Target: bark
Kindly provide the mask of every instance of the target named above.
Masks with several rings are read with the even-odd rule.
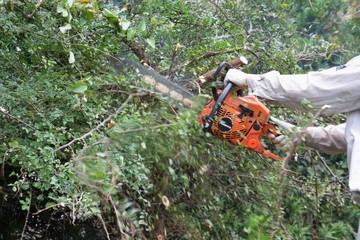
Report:
[[[215,68],[211,70],[202,75],[195,80],[198,83],[200,87],[212,81],[213,74],[214,74],[217,68]],[[237,58],[233,59],[228,62],[231,67],[233,68],[237,68],[246,64],[242,59],[243,58]]]
[[[145,53],[145,50],[138,44],[134,41],[129,41],[125,39],[122,39],[122,40],[126,45],[130,47],[130,48],[139,59],[142,64],[148,64],[147,61]]]

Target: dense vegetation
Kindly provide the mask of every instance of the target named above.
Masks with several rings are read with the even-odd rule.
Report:
[[[353,204],[347,185],[346,155],[328,156],[299,146],[288,167],[291,171],[284,171],[281,164],[244,149],[221,142],[203,133],[197,119],[205,101],[209,99],[209,85],[198,89],[194,79],[221,63],[244,54],[250,63],[242,70],[257,73],[275,69],[283,73],[299,73],[340,64],[359,53],[360,19],[354,17],[358,5],[356,1],[337,0],[229,1],[136,0],[108,1],[84,0],[38,1],[0,0],[0,144],[0,239],[263,239],[352,239],[360,214],[360,208]],[[197,105],[194,109],[186,109],[153,92],[150,88],[136,77],[117,74],[107,62],[112,55],[118,55],[146,63],[173,81],[188,86],[198,94]],[[311,109],[302,113],[268,105],[274,116],[282,117],[300,126],[305,126],[314,113]],[[316,125],[336,124],[345,121],[344,115],[318,117]],[[282,155],[286,155],[287,149],[272,149]]]

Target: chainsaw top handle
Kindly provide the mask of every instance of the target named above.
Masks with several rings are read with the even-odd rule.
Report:
[[[211,132],[211,126],[214,120],[217,113],[224,101],[224,100],[232,89],[234,85],[232,82],[228,82],[228,83],[222,91],[220,95],[218,94],[217,89],[214,85],[212,88],[213,98],[216,102],[214,107],[212,109],[209,116],[203,121],[205,121],[204,128],[205,131]],[[219,74],[224,67],[228,67],[229,69],[230,65],[225,61],[223,61],[219,66],[215,72],[213,76],[213,82],[215,82],[216,81]]]
[[[217,80],[218,76],[223,68],[225,67],[230,68],[231,66],[225,61],[223,61],[218,67],[215,72],[213,76],[213,82],[214,84]],[[219,96],[217,92],[217,88],[214,86],[212,86],[212,90],[213,98],[216,102]]]

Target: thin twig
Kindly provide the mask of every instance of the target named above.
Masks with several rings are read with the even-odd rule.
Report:
[[[6,180],[5,175],[5,168],[6,158],[8,155],[8,151],[9,153],[10,149],[7,149],[4,154],[3,157],[3,159],[1,167],[0,175],[0,179],[5,181]]]
[[[121,110],[125,107],[134,96],[142,96],[145,94],[141,93],[143,94],[130,94],[126,100],[118,107],[115,113],[110,115],[104,120],[100,123],[94,128],[80,137],[76,138],[64,145],[59,147],[54,151],[58,151],[62,149],[66,148],[70,146],[74,143],[78,141],[82,141],[86,138],[88,137],[96,131],[97,131],[108,122],[110,122],[112,118],[118,115]]]
[[[107,239],[110,240],[110,236],[106,226],[106,224],[104,220],[100,214],[99,213],[98,218],[99,218],[101,223],[102,223],[104,230],[107,236]]]
[[[179,66],[178,69],[181,69],[187,67],[195,62],[197,62],[204,59],[218,55],[225,54],[227,54],[235,52],[241,50],[245,50],[245,48],[241,47],[241,48],[226,50],[225,51],[211,52],[206,53],[200,57],[194,58],[188,62],[183,65]]]
[[[76,203],[73,198],[72,213],[72,224],[75,225],[76,217],[76,205],[81,205],[81,202],[83,198],[84,194],[84,192],[81,192],[81,193],[79,197],[76,201]]]
[[[312,166],[313,167],[315,182],[315,234],[317,234],[318,234],[319,228],[318,209],[318,181],[317,177],[316,172],[314,161],[312,157],[310,157]],[[317,237],[316,235],[312,237],[315,240],[317,239]]]
[[[313,126],[314,123],[319,116],[327,109],[331,107],[330,105],[325,105],[321,107],[318,111],[311,119],[309,122],[307,127],[309,127]]]
[[[281,207],[281,199],[283,198],[284,192],[284,181],[289,171],[288,168],[288,164],[295,152],[297,147],[301,142],[295,140],[291,142],[290,146],[291,146],[289,151],[287,155],[284,159],[282,165],[282,170],[280,174],[279,185],[278,193],[277,195],[278,197],[276,203],[276,208],[279,212],[278,213],[277,223],[276,225],[280,226],[282,214]],[[301,135],[299,136],[303,137],[307,128],[313,125],[315,121],[324,111],[330,107],[329,105],[324,105],[310,120],[306,126],[304,127],[300,133]],[[275,233],[276,233],[276,230],[274,230],[271,235],[271,238],[273,238]]]
[[[318,154],[317,155],[322,163],[332,176],[338,184],[339,183],[343,188],[344,186],[344,190],[345,189],[349,188],[341,181],[340,180],[338,176],[333,173],[333,172],[327,164],[323,157],[322,157],[318,151],[314,151]]]
[[[36,5],[34,10],[33,11],[30,15],[27,16],[31,18],[32,17],[33,17],[37,10],[41,5],[43,2],[43,0],[39,0],[39,1]]]
[[[108,200],[111,195],[113,190],[116,186],[117,175],[116,177],[115,172],[117,171],[112,171],[111,181],[110,188],[108,191],[106,195],[106,197]]]
[[[305,136],[307,128],[313,126],[316,120],[326,109],[330,108],[330,105],[323,105],[318,111],[310,120],[305,127],[304,126],[300,133],[300,137],[303,138],[303,136]],[[288,171],[287,167],[289,162],[297,147],[301,142],[297,143],[296,141],[292,141],[290,150],[288,154],[284,160],[282,166],[284,172]],[[301,140],[303,140],[302,138]]]
[[[278,197],[276,203],[276,208],[278,211],[277,224],[274,225],[280,226],[282,214],[281,205],[281,201],[283,197],[284,191],[284,181],[287,175],[288,171],[287,167],[290,160],[295,152],[297,145],[296,141],[293,141],[292,146],[286,157],[284,159],[282,165],[282,170],[280,174],[279,185],[279,187],[277,195]],[[274,230],[271,234],[271,239],[273,239],[274,235],[276,232],[276,230]]]
[[[155,126],[144,128],[133,129],[125,130],[118,133],[123,134],[136,132],[143,131],[148,131],[150,129],[155,129],[163,127],[168,127],[174,125],[172,124],[163,124],[161,125]]]
[[[210,1],[209,2],[215,6],[223,15],[226,19],[226,21],[229,21],[229,18],[228,17],[221,7],[213,1],[208,0]]]
[[[30,213],[31,204],[32,196],[31,192],[30,191],[30,197],[29,206],[26,216],[24,226],[21,234],[21,238],[20,240],[24,239],[25,235],[24,237],[26,229]]]
[[[45,211],[54,207],[60,206],[64,207],[65,205],[65,203],[63,202],[59,202],[61,203],[54,204],[42,209],[41,209],[31,215],[35,215],[40,214],[40,213]]]
[[[174,67],[173,67],[175,63],[174,63],[176,56],[178,48],[178,45],[176,45],[173,51],[173,54],[172,54],[170,67],[168,69],[167,74],[171,79],[172,74],[173,76],[174,71]]]
[[[7,112],[7,111],[0,108],[0,113],[1,113],[19,122],[20,123],[24,124],[26,126],[35,131],[35,128],[33,127],[29,124],[14,116]]]
[[[121,239],[127,239],[125,238],[129,236],[123,231],[120,220],[120,215],[118,209],[117,210],[116,205],[113,200],[111,196],[108,197],[110,198],[108,198],[114,210],[116,217],[116,222],[119,230],[121,234]]]
[[[191,81],[196,84],[198,91],[199,96],[201,93],[201,88],[198,82],[196,81]]]

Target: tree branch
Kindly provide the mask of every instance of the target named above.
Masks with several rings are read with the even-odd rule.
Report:
[[[317,155],[322,163],[325,167],[335,180],[338,183],[345,189],[349,189],[348,188],[342,181],[340,181],[339,177],[335,174],[334,173],[327,164],[323,157],[322,157],[318,151],[314,151],[318,154]]]
[[[107,229],[106,224],[104,220],[100,214],[99,213],[98,217],[103,226],[103,228],[106,234],[107,238],[107,240],[111,240],[109,233]]]
[[[145,54],[145,50],[137,43],[134,41],[130,41],[124,38],[123,38],[120,40],[126,44],[126,45],[130,47],[130,48],[139,59],[142,64],[148,64],[147,59]]]
[[[117,226],[121,235],[121,240],[126,239],[129,237],[128,234],[126,234],[123,230],[120,220],[120,214],[116,206],[116,205],[111,196],[109,196],[108,200],[109,200],[111,205],[113,208],[116,218],[116,220]]]
[[[62,149],[66,148],[70,146],[74,143],[78,141],[81,141],[88,137],[96,131],[97,131],[108,122],[110,122],[112,118],[118,115],[119,113],[128,103],[134,96],[143,96],[147,93],[136,93],[134,94],[130,94],[126,100],[119,106],[115,113],[110,115],[104,120],[100,123],[94,128],[80,137],[74,139],[68,143],[56,149],[55,151],[58,151]]]
[[[0,105],[0,113],[1,113],[7,116],[12,119],[16,120],[17,122],[21,123],[26,126],[33,130],[34,130],[36,129],[29,124],[14,116],[9,113],[3,108]]]
[[[217,68],[215,68],[198,77],[195,81],[200,87],[212,81],[213,80],[213,76]],[[237,58],[231,60],[227,63],[233,68],[237,68],[246,64],[242,59],[241,57],[237,57]],[[205,56],[203,56],[199,58],[203,58]]]
[[[282,165],[282,170],[280,174],[279,185],[279,187],[277,196],[278,196],[276,204],[276,208],[278,211],[278,215],[277,224],[279,227],[281,222],[281,218],[283,215],[281,209],[281,199],[283,198],[284,194],[284,181],[289,171],[288,168],[288,164],[295,152],[297,147],[302,141],[299,142],[295,140],[291,141],[291,146],[289,151],[287,155],[284,159]],[[301,131],[301,136],[302,138],[305,134],[306,128],[312,126],[317,118],[321,115],[321,113],[330,107],[329,105],[325,105],[320,109],[319,109],[317,113],[312,117],[308,123]],[[273,231],[271,235],[271,238],[273,238],[275,231]]]

